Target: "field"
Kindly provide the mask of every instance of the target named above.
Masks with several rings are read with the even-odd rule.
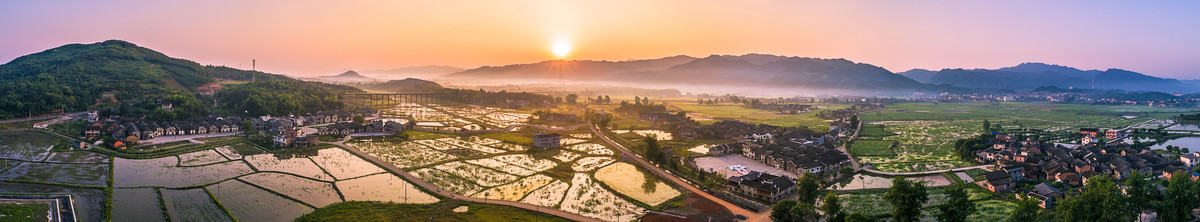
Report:
[[[953,141],[983,133],[982,124],[986,119],[994,126],[998,125],[1007,130],[1019,130],[1028,129],[1055,132],[1069,132],[1082,127],[1121,128],[1153,119],[1173,115],[1173,112],[1187,111],[1188,109],[1162,109],[1139,107],[1047,104],[1039,103],[902,103],[887,106],[884,110],[863,113],[859,115],[865,122],[862,134],[863,138],[899,141],[893,148],[894,156],[886,157],[877,156],[857,157],[860,162],[872,164],[877,170],[893,172],[907,172],[945,169],[971,165],[953,156]],[[866,155],[877,154],[864,147],[858,147],[858,151]],[[1121,117],[1125,115],[1138,116],[1134,118]]]
[[[648,205],[655,206],[680,195],[681,193],[663,182],[639,170],[635,166],[625,163],[616,163],[600,169],[595,174],[596,179],[602,182],[606,185],[619,193]]]
[[[152,211],[148,212],[144,209],[162,209],[156,188],[130,188],[128,189],[114,189],[113,198],[113,202],[114,206],[124,206],[111,209],[113,221],[166,221],[166,215],[161,211]]]
[[[264,172],[244,176],[239,179],[250,184],[272,191],[302,202],[310,206],[318,208],[326,206],[330,204],[343,201],[337,190],[334,189],[333,185],[327,182],[317,181],[288,174]]]
[[[1008,218],[1012,211],[1016,206],[1014,203],[991,199],[994,194],[977,186],[967,185],[967,190],[971,200],[976,206],[977,211],[969,216],[968,221],[1002,221]],[[880,189],[881,190],[863,191],[858,191],[838,194],[839,199],[842,203],[843,209],[849,213],[862,213],[870,215],[874,215],[890,213],[894,208],[882,198],[886,190]],[[924,205],[924,213],[927,219],[932,219],[931,216],[933,209],[931,207],[944,201],[947,197],[943,192],[941,188],[929,188],[927,192],[929,199]]]
[[[40,204],[34,204],[0,203],[0,221],[37,221],[48,218],[51,208],[50,204],[38,203]]]
[[[732,119],[757,124],[765,124],[788,127],[805,127],[813,131],[822,132],[828,131],[828,121],[820,118],[816,114],[824,110],[832,110],[848,108],[851,105],[833,104],[811,104],[821,108],[807,112],[795,114],[778,114],[774,111],[757,109],[746,108],[739,104],[707,105],[699,105],[694,101],[671,101],[668,104],[682,110],[718,120],[725,119]]]
[[[404,203],[430,203],[437,202],[438,198],[425,193],[421,191],[406,181],[390,173],[382,173],[353,179],[336,182],[337,187],[348,201],[374,201]]]
[[[314,209],[295,201],[279,196],[267,191],[238,180],[231,180],[223,182],[205,187],[229,213],[234,218],[240,221],[291,221],[303,215],[313,211]]]
[[[162,200],[166,205],[167,214],[172,221],[233,221],[209,195],[204,189],[197,188],[195,189],[182,190],[166,189],[160,189]]]
[[[896,143],[896,141],[886,140],[879,140],[857,139],[850,148],[850,153],[856,156],[889,156],[894,155],[892,148]]]

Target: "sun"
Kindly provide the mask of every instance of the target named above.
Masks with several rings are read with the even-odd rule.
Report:
[[[557,57],[562,58],[566,56],[570,53],[571,49],[571,46],[569,42],[568,42],[564,39],[557,39],[552,45],[552,53],[557,56]]]

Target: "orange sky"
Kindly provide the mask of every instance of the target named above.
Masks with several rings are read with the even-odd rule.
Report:
[[[1120,2],[1022,1],[824,1],[817,3],[790,1],[306,1],[244,1],[222,0],[195,2],[124,1],[112,2],[71,2],[49,1],[0,3],[0,30],[9,31],[0,37],[0,62],[67,43],[123,39],[178,57],[204,63],[249,68],[249,61],[257,58],[260,70],[304,76],[329,75],[351,68],[362,70],[424,65],[448,65],[467,68],[555,60],[549,45],[557,38],[567,39],[574,47],[568,59],[622,60],[633,58],[655,58],[683,54],[701,57],[713,54],[763,53],[810,57],[841,58],[878,65],[898,73],[913,68],[997,68],[1034,60],[1091,69],[1116,67],[1176,78],[1200,78],[1200,28],[1200,8],[1197,3],[1153,4]]]

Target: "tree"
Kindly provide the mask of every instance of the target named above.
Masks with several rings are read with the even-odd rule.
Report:
[[[817,180],[817,176],[809,172],[805,172],[800,178],[797,182],[797,195],[801,203],[806,203],[810,204],[814,203],[819,194],[820,188]]]
[[[365,117],[362,115],[357,115],[353,116],[353,122],[355,123],[362,124],[366,123]]]
[[[816,221],[815,219],[817,214],[816,213],[813,204],[807,203],[798,203],[789,211],[792,221]]]
[[[992,129],[989,121],[985,119],[982,124],[983,132],[986,133],[990,133]]]
[[[825,217],[824,217],[827,222],[840,222],[845,221],[845,216],[841,209],[841,205],[839,199],[837,195],[833,193],[827,193],[824,199],[820,209],[824,213]]]
[[[791,209],[797,205],[797,202],[793,200],[783,200],[776,203],[772,207],[771,218],[775,221],[779,221],[784,222],[793,220]]]
[[[578,95],[574,94],[568,94],[564,99],[566,103],[570,104],[574,104],[576,103],[578,99]]]
[[[905,177],[895,177],[893,180],[893,185],[885,194],[883,198],[893,206],[893,219],[898,222],[917,222],[921,216],[921,210],[922,206],[928,199],[926,188],[924,184],[914,181],[907,180]]]
[[[634,104],[637,105],[642,105],[642,103],[640,99],[640,97],[636,96],[635,96],[634,100]]]
[[[871,222],[875,221],[874,218],[868,217],[868,216],[861,213],[854,213],[847,215],[845,219],[845,222]]]
[[[1133,171],[1128,178],[1124,181],[1126,186],[1129,187],[1124,191],[1129,198],[1129,205],[1132,210],[1139,213],[1151,206],[1150,203],[1158,200],[1159,192],[1146,180],[1150,177],[1148,175]]]
[[[1165,196],[1156,209],[1160,220],[1166,222],[1187,221],[1191,221],[1191,210],[1200,200],[1200,185],[1190,179],[1188,175],[1184,173],[1176,173],[1168,181],[1168,186]]]
[[[611,98],[607,95],[605,95],[604,98],[605,104],[611,103]]]
[[[1133,221],[1134,212],[1129,208],[1126,196],[1122,194],[1120,189],[1115,182],[1105,175],[1090,177],[1088,183],[1084,188],[1084,192],[1077,197],[1063,200],[1057,207],[1057,216],[1059,221]]]
[[[650,105],[650,103],[648,99],[648,97],[643,97],[642,100],[642,104],[649,105]]]
[[[935,216],[939,221],[946,222],[962,222],[966,221],[969,215],[975,212],[975,204],[970,201],[967,192],[960,186],[957,186],[948,188],[944,191],[948,196],[948,200],[945,202],[936,206],[938,210],[935,214]]]
[[[1023,222],[1036,221],[1041,210],[1041,208],[1036,200],[1032,198],[1027,198],[1017,202],[1017,207],[1006,221],[1010,222]]]

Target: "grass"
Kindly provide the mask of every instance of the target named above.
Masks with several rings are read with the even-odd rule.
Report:
[[[0,204],[0,222],[37,221],[40,219],[45,219],[49,216],[50,204],[9,204]]]
[[[319,209],[295,220],[300,222],[315,221],[359,221],[363,222],[374,221],[570,221],[551,215],[508,206],[475,203],[453,200],[447,200],[432,204],[402,204],[353,201],[336,203]],[[466,205],[469,211],[461,213],[453,212],[453,209]]]
[[[896,143],[896,141],[886,140],[875,140],[859,139],[854,141],[853,145],[849,148],[852,155],[859,156],[889,156],[894,155],[892,148]]]
[[[445,134],[433,132],[421,131],[415,130],[411,130],[406,132],[411,140],[416,140],[435,139],[451,137],[454,137],[454,135]]]
[[[682,110],[719,120],[732,119],[743,121],[755,124],[764,124],[788,127],[804,127],[817,132],[824,132],[828,131],[828,121],[818,117],[817,114],[824,110],[832,110],[848,108],[851,105],[837,104],[829,104],[815,103],[810,105],[825,107],[807,112],[795,114],[776,114],[775,111],[767,110],[746,108],[739,104],[705,105],[696,104],[695,101],[671,101],[667,104]]]
[[[505,142],[524,145],[532,145],[533,141],[531,137],[517,133],[511,132],[501,132],[497,133],[493,133],[478,135],[479,137],[499,140]]]
[[[883,139],[884,137],[896,135],[896,134],[886,131],[884,125],[880,124],[863,124],[862,129],[859,134],[860,138],[874,139],[879,140]]]

